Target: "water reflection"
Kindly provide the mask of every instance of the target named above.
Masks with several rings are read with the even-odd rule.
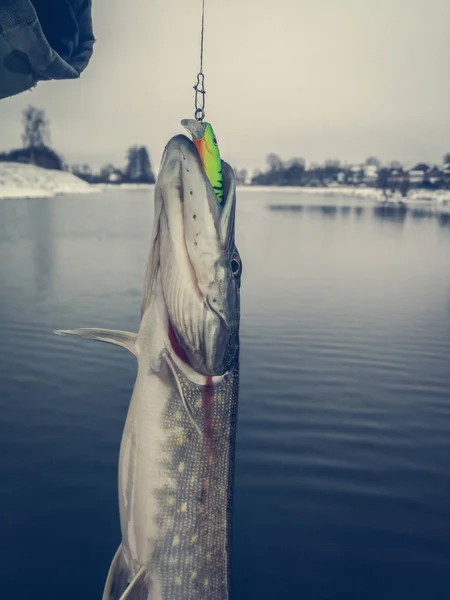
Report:
[[[448,598],[448,559],[450,555],[450,446],[449,293],[450,255],[449,216],[433,212],[436,222],[423,216],[406,218],[405,235],[399,236],[398,209],[373,212],[374,202],[343,197],[321,198],[304,195],[250,192],[239,195],[236,220],[239,248],[246,265],[242,288],[241,379],[232,558],[235,600],[287,598],[370,600]],[[150,198],[131,191],[79,198],[0,202],[0,452],[0,511],[9,518],[3,530],[2,598],[40,598],[48,589],[48,564],[52,564],[52,584],[47,599],[76,600],[101,596],[105,575],[120,538],[117,514],[117,455],[136,370],[134,357],[113,348],[56,338],[49,333],[56,327],[94,325],[134,330],[138,323],[139,299],[127,290],[140,290],[149,246]],[[23,578],[24,547],[32,558]],[[444,228],[438,236],[436,221]]]
[[[373,206],[373,215],[376,219],[384,221],[388,221],[402,225],[404,224],[408,211],[407,206],[403,205],[382,205],[378,206]]]
[[[306,211],[313,213],[319,213],[328,218],[334,218],[340,215],[346,217],[353,214],[359,219],[368,209],[372,211],[374,217],[380,221],[387,221],[403,225],[408,216],[415,220],[422,220],[435,218],[441,227],[448,227],[450,223],[450,212],[443,212],[441,208],[437,206],[413,206],[401,203],[399,204],[378,204],[374,206],[368,203],[370,207],[361,205],[319,204],[309,204],[306,202],[297,204],[289,203],[290,204],[280,203],[267,205],[267,209],[271,211],[300,214]]]
[[[341,206],[340,209],[340,213],[344,216],[349,216],[352,211],[352,207],[348,206]]]
[[[450,213],[439,213],[437,216],[438,222],[441,227],[450,227]]]
[[[288,205],[278,204],[276,205],[270,205],[268,206],[269,210],[274,211],[299,212],[301,212],[304,210],[305,206],[301,204],[290,204]]]
[[[305,210],[312,213],[316,212],[328,217],[330,216],[334,217],[338,215],[347,216],[351,215],[353,213],[358,216],[360,216],[365,212],[365,207],[361,206],[324,204],[272,204],[267,206],[268,209],[272,211],[301,213]]]
[[[421,208],[411,208],[409,212],[410,216],[414,219],[418,220],[422,220],[428,218],[432,218],[434,215],[429,209],[420,207]]]
[[[31,243],[31,253],[34,270],[35,285],[37,292],[41,295],[46,296],[51,293],[53,286],[54,258],[54,237],[52,231],[52,208],[54,204],[54,200],[47,198],[28,200],[28,230]]]
[[[334,205],[322,205],[318,206],[308,206],[307,209],[310,212],[319,212],[323,215],[329,217],[334,217],[337,215],[338,211],[338,207]]]

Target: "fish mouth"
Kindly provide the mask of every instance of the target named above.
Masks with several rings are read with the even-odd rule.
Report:
[[[223,210],[219,207],[215,193],[205,173],[193,142],[182,134],[171,139],[165,148],[155,188],[156,233],[155,240],[158,251],[158,264],[161,280],[161,286],[168,318],[168,350],[178,363],[182,362],[196,372],[208,376],[223,375],[229,368],[227,361],[228,350],[238,326],[238,294],[235,280],[230,269],[231,251],[234,246],[234,218],[235,190],[234,173],[227,163],[221,163],[224,172],[225,202]]]

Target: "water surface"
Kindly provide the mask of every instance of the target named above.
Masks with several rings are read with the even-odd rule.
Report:
[[[241,389],[237,446],[233,562],[233,599],[238,600],[342,600],[418,600],[450,597],[450,223],[448,216],[421,207],[405,210],[379,208],[370,202],[279,192],[242,191],[238,196],[237,239],[243,262],[241,341]],[[139,320],[140,298],[152,220],[152,202],[148,191],[117,191],[100,195],[0,201],[0,499],[2,542],[0,598],[61,600],[100,599],[108,567],[120,540],[117,498],[117,463],[120,438],[135,376],[135,358],[115,347],[53,336],[52,329],[91,326],[136,330]]]

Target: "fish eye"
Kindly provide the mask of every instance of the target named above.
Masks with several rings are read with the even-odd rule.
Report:
[[[216,137],[213,137],[213,142],[216,146],[217,145],[217,141]]]
[[[238,276],[240,274],[242,266],[240,261],[237,257],[233,257],[231,261],[231,270],[234,276]]]

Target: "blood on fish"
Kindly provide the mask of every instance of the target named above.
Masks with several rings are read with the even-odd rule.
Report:
[[[213,443],[212,420],[212,405],[214,398],[214,386],[212,377],[208,375],[205,378],[205,385],[203,389],[203,408],[204,420],[203,429],[205,434],[207,451],[208,451],[209,462],[212,463],[214,458]],[[178,357],[181,360],[191,367],[192,367],[186,352],[181,346],[171,322],[169,320],[169,340],[175,353]]]
[[[212,405],[214,398],[214,384],[211,376],[205,376],[205,385],[203,389],[203,402],[204,424],[204,431],[207,447],[209,462],[213,463],[213,443],[212,420]],[[185,351],[181,346],[178,340],[174,328],[169,320],[168,327],[168,336],[173,349],[178,358],[187,364],[192,367],[188,357]]]
[[[169,320],[168,328],[168,332],[169,340],[171,344],[174,351],[178,358],[187,364],[192,367],[188,357],[185,351],[181,346],[177,338],[173,326]]]

